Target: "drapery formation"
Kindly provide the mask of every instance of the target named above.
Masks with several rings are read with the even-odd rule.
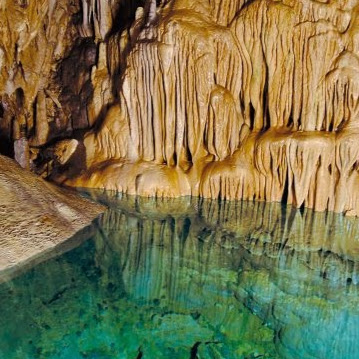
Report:
[[[137,36],[129,40],[131,44],[121,79],[117,86],[116,113],[110,110],[99,129],[88,134],[85,144],[88,149],[87,163],[89,170],[86,175],[75,179],[74,184],[115,188],[131,193],[150,195],[199,195],[212,198],[233,199],[253,199],[271,201],[286,201],[298,207],[304,205],[321,211],[327,209],[356,215],[358,208],[357,185],[359,86],[359,68],[357,24],[358,6],[355,2],[332,2],[328,4],[313,0],[236,2],[202,1],[195,3],[177,0],[168,2],[159,9],[157,23],[141,29],[141,13],[130,31]],[[168,193],[160,185],[169,181],[167,173],[183,179],[182,187],[174,185]],[[138,182],[146,180],[150,189],[143,192],[136,186]],[[114,43],[107,44],[107,53],[113,63]],[[105,164],[109,159],[118,161],[116,166],[113,162]]]
[[[71,161],[62,167],[57,163],[45,173],[55,180],[70,185],[108,188],[146,196],[168,196],[197,195],[212,198],[281,201],[322,211],[327,209],[354,215],[359,213],[358,185],[359,93],[359,1],[353,0],[324,2],[317,0],[273,0],[235,1],[203,0],[199,1],[175,0],[128,2],[124,0],[103,1],[83,0],[77,5],[82,17],[67,25],[68,32],[76,30],[80,47],[75,47],[68,58],[69,50],[54,53],[67,58],[58,62],[61,74],[57,81],[44,82],[31,97],[36,100],[34,115],[29,109],[34,103],[25,91],[24,106],[15,112],[17,139],[29,138],[30,159],[39,173],[44,170],[36,162],[42,152],[31,147],[48,145],[56,137],[73,137],[80,141]],[[3,104],[22,102],[21,92],[14,92],[19,86],[10,81]],[[54,16],[56,4],[44,1],[46,16]],[[18,158],[25,158],[26,143],[18,142]],[[21,134],[25,123],[35,131]],[[18,49],[26,48],[23,41],[16,42]],[[84,137],[75,131],[88,129]],[[131,21],[131,26],[126,26],[125,18]]]

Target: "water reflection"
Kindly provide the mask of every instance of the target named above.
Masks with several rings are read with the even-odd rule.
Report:
[[[299,211],[276,204],[236,202],[201,201],[188,198],[177,200],[160,200],[137,198],[118,198],[108,193],[95,192],[90,195],[111,207],[99,221],[97,234],[84,244],[56,259],[50,259],[15,279],[0,286],[0,358],[227,358],[320,358],[347,359],[359,357],[357,342],[359,338],[358,251],[358,220],[332,214],[315,214],[309,210]]]

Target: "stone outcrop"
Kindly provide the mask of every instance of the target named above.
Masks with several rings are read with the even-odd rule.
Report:
[[[0,226],[1,230],[0,247],[0,263],[1,281],[8,275],[22,267],[37,261],[40,256],[56,251],[57,247],[63,246],[64,242],[88,225],[105,209],[101,206],[88,201],[73,193],[50,184],[25,170],[8,158],[0,156]]]
[[[329,210],[354,215],[359,215],[358,181],[359,97],[359,2],[355,0],[335,0],[328,2],[316,0],[202,0],[198,1],[174,0],[135,2],[116,0],[105,2],[89,0],[63,5],[43,0],[42,17],[25,21],[49,25],[46,34],[40,25],[25,39],[15,39],[5,50],[15,46],[19,55],[7,63],[22,63],[18,78],[26,78],[28,59],[24,56],[26,46],[42,39],[48,50],[46,68],[58,70],[57,76],[44,73],[42,84],[29,90],[13,80],[4,85],[7,100],[24,106],[14,106],[16,135],[13,140],[25,136],[29,143],[30,165],[35,171],[66,185],[112,189],[136,195],[177,197],[189,195],[234,200],[284,201],[299,208],[303,206],[320,211]],[[65,138],[78,140],[77,149],[62,163],[42,155],[50,143]],[[77,20],[57,22],[42,19],[61,16],[62,12],[73,13]],[[22,118],[38,125],[34,130],[22,135]],[[47,32],[58,36],[61,49],[56,49]],[[20,13],[29,17],[32,13],[30,7],[18,5]],[[18,155],[26,164],[26,146],[22,146]],[[28,116],[30,106],[35,106],[35,120]],[[15,68],[5,64],[7,75]],[[73,35],[75,41],[69,42],[69,33]]]

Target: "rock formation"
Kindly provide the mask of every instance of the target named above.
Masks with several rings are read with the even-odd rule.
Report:
[[[0,262],[1,282],[7,276],[25,265],[38,261],[40,255],[48,255],[50,251],[56,253],[57,246],[64,246],[63,242],[90,224],[103,210],[102,206],[90,202],[74,194],[50,184],[27,171],[22,169],[10,159],[0,156],[0,226],[1,230],[0,247]],[[82,210],[85,206],[86,211]]]
[[[0,48],[2,52],[0,89],[2,116],[2,133],[21,164],[58,182],[72,186],[106,188],[144,196],[175,197],[190,195],[211,198],[284,202],[295,206],[359,215],[358,169],[359,147],[359,1],[355,0],[219,0],[105,1],[86,0],[69,2],[44,0],[31,4],[2,0],[0,19],[6,20],[0,34]],[[63,139],[78,141],[76,148],[62,163],[48,155],[48,147]],[[17,11],[9,15],[8,6]]]

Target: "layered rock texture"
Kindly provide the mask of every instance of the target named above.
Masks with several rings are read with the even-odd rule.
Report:
[[[352,215],[359,215],[359,179],[358,170],[359,146],[359,0],[223,0],[170,0],[137,2],[124,0],[68,2],[43,0],[35,4],[3,2],[1,19],[7,19],[0,42],[2,50],[2,127],[8,129],[7,138],[21,164],[58,182],[73,186],[105,188],[146,196],[175,197],[190,195],[212,198],[285,202],[298,207],[305,206],[320,211],[331,210]],[[14,36],[14,24],[25,29]],[[8,6],[17,10],[15,14],[4,13]]]
[[[0,226],[1,230],[0,245],[0,282],[24,266],[38,262],[45,253],[48,259],[50,252],[56,252],[59,247],[68,249],[68,243],[62,243],[81,230],[85,240],[91,233],[91,229],[85,227],[91,224],[92,220],[104,210],[102,206],[90,202],[74,194],[50,184],[21,168],[10,159],[0,156]]]

